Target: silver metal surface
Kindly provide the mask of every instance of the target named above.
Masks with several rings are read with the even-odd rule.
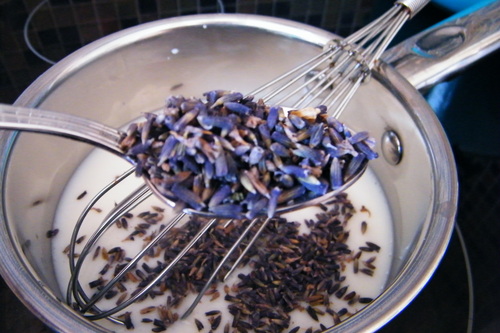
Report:
[[[408,1],[404,3],[396,2],[394,6],[384,14],[363,28],[344,39],[333,40],[328,42],[323,52],[303,65],[278,77],[274,80],[252,92],[253,95],[271,89],[265,97],[270,99],[283,92],[288,99],[307,87],[312,91],[296,102],[293,106],[304,106],[312,100],[320,99],[319,103],[327,106],[334,111],[332,115],[336,118],[340,116],[360,85],[368,78],[381,56],[402,26],[411,16],[406,7],[411,8],[410,12],[419,10],[429,1]],[[294,84],[298,81],[304,83],[295,88]],[[278,100],[278,105],[284,100]]]
[[[392,165],[396,165],[402,161],[403,155],[403,146],[401,141],[398,135],[395,131],[391,130],[387,130],[382,136],[381,141],[381,146],[382,154],[388,163]]]
[[[92,144],[98,147],[103,148],[120,156],[125,157],[119,146],[119,142],[122,134],[119,130],[91,120],[63,113],[11,105],[5,104],[0,104],[0,129],[16,130],[46,134],[51,134],[74,139]]]
[[[416,15],[420,10],[424,8],[426,4],[430,2],[430,0],[399,0],[401,1],[396,1],[396,3],[406,7],[409,11],[410,13],[410,17],[412,17]]]
[[[444,21],[408,39],[385,52],[382,58],[393,66],[417,89],[424,89],[440,82],[477,60],[497,50],[500,46],[500,1],[493,1],[482,8],[471,8],[459,13]]]

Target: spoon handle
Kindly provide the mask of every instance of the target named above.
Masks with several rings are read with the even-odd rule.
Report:
[[[88,119],[68,114],[57,112],[23,107],[0,103],[0,129],[25,131],[55,135],[65,137],[92,144],[99,147],[104,148],[116,154],[123,155],[123,153],[119,147],[119,143],[122,133],[118,130]]]

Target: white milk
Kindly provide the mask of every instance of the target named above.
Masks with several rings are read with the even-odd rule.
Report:
[[[358,211],[350,220],[346,229],[351,231],[347,244],[355,252],[368,241],[378,244],[381,248],[374,263],[377,268],[372,277],[361,273],[353,274],[353,268],[349,263],[343,275],[347,276],[345,285],[349,285],[349,291],[353,290],[364,297],[375,298],[382,292],[385,286],[392,260],[393,238],[391,215],[381,187],[372,171],[368,170],[362,178],[348,190],[349,198]],[[59,229],[59,234],[53,238],[53,258],[57,279],[64,296],[70,275],[67,255],[63,253],[69,242],[76,221],[90,199],[103,187],[132,166],[127,162],[107,152],[96,149],[83,162],[69,182],[62,196],[56,214],[54,229]],[[178,321],[166,331],[171,332],[198,332],[193,319],[198,318],[205,326],[204,332],[208,332],[210,327],[204,312],[217,309],[222,311],[222,321],[218,331],[222,331],[227,322],[231,323],[232,319],[227,309],[228,302],[224,300],[223,286],[217,289],[222,293],[218,299],[211,302],[209,296],[205,296],[188,319]],[[108,211],[122,198],[143,183],[142,179],[132,176],[99,201],[96,207],[103,211],[91,210],[79,235],[87,235],[85,242],[101,222]],[[113,226],[99,243],[108,249],[118,246],[126,249],[128,257],[133,257],[133,253],[142,247],[143,241],[123,242],[133,229],[132,222],[129,230],[119,229]],[[135,330],[149,332],[154,325],[141,323],[142,317],[155,318],[157,314],[141,316],[138,311],[150,305],[166,304],[164,296],[152,300],[148,299],[143,302],[134,304],[120,312],[131,311]],[[92,294],[87,287],[89,282],[100,276],[96,273],[104,266],[104,260],[100,258],[92,261],[92,253],[87,259],[79,279],[88,293]],[[312,326],[314,330],[319,328],[319,323],[312,320],[306,312],[295,311],[291,313],[292,320],[288,330],[296,326],[301,326],[300,333]],[[165,207],[158,199],[151,197],[133,211],[137,213],[151,209],[153,205]],[[123,326],[114,324],[106,320],[100,320],[100,324],[116,331],[127,331]],[[300,222],[314,212],[305,210],[299,214],[295,213],[288,215]],[[335,297],[333,309],[337,311],[347,305],[345,301],[340,302]],[[319,318],[326,327],[333,325],[331,317],[326,315]],[[230,286],[239,280],[237,270],[225,284]],[[191,302],[187,298],[177,311],[181,315]],[[116,297],[107,303],[99,303],[100,308],[113,307]],[[353,308],[349,308],[350,312],[361,310],[362,304],[357,303]],[[368,226],[366,232],[362,234],[361,225],[364,220]],[[88,192],[81,200],[76,199],[84,191]],[[168,216],[171,211],[166,207],[164,214]],[[362,205],[369,211],[361,210]],[[369,252],[364,259],[371,257]]]

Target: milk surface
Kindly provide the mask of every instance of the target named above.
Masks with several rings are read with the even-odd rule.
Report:
[[[354,216],[350,219],[346,228],[350,233],[347,243],[354,253],[361,246],[366,246],[366,241],[378,244],[381,248],[373,264],[377,267],[372,276],[355,272],[350,262],[343,273],[346,277],[344,284],[364,297],[376,298],[385,288],[392,260],[393,242],[393,233],[391,215],[381,187],[373,172],[369,169],[348,191],[348,197],[356,209]],[[105,151],[96,149],[83,161],[70,180],[61,198],[56,214],[54,229],[59,229],[58,235],[53,238],[52,246],[55,271],[62,294],[66,296],[66,290],[70,276],[69,261],[65,249],[68,245],[76,222],[89,201],[105,186],[131,167],[127,162]],[[203,332],[208,332],[210,328],[205,312],[216,309],[222,312],[222,321],[217,331],[222,332],[226,323],[232,323],[232,318],[227,309],[228,302],[224,300],[223,285],[231,286],[239,281],[239,270],[234,272],[231,277],[217,288],[221,296],[214,300],[206,295],[186,320],[179,320],[168,328],[167,332],[198,332],[194,319],[200,320],[204,325]],[[90,212],[85,220],[79,235],[86,235],[85,240],[76,248],[78,252],[115,204],[143,183],[143,179],[131,176],[117,186],[100,200]],[[143,241],[124,241],[134,228],[132,219],[128,230],[112,226],[97,244],[108,249],[119,246],[126,250],[126,255],[131,258],[144,246]],[[150,332],[153,327],[150,323],[141,323],[142,317],[156,318],[152,316],[138,314],[140,310],[152,306],[165,305],[167,296],[161,296],[156,298],[133,304],[117,314],[131,311],[135,331]],[[89,295],[93,293],[87,283],[98,278],[105,261],[99,255],[94,261],[92,252],[84,263],[80,277],[81,284]],[[319,323],[313,320],[306,311],[295,310],[290,314],[292,319],[287,331],[297,326],[301,326],[300,333],[311,327],[315,330],[319,328]],[[165,221],[175,213],[153,195],[133,210],[134,216],[143,211],[151,211],[153,206],[164,208]],[[298,212],[288,213],[287,218],[302,223],[301,232],[308,232],[303,219],[314,217],[315,209],[309,208]],[[335,297],[332,308],[337,311],[346,306],[352,314],[359,310],[365,305],[357,303],[352,307],[345,301],[340,301]],[[114,331],[129,332],[124,326],[111,323],[107,320],[99,320],[98,323]],[[175,311],[182,315],[196,295],[189,295]],[[98,303],[101,310],[115,306],[116,298]],[[319,321],[328,328],[334,324],[331,316],[321,316]],[[361,233],[363,221],[367,226],[366,231]],[[249,272],[247,266],[243,272]],[[83,198],[76,199],[84,193]]]

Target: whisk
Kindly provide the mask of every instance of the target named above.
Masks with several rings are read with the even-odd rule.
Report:
[[[396,1],[393,7],[377,19],[351,35],[343,39],[333,39],[324,46],[323,52],[250,93],[261,96],[266,101],[271,101],[275,104],[281,105],[285,102],[296,108],[306,106],[312,101],[319,101],[319,104],[325,105],[332,111],[331,115],[338,118],[345,108],[360,85],[370,77],[372,69],[376,66],[382,54],[406,21],[415,15],[430,1],[427,0],[406,1]],[[305,89],[306,93],[300,93]]]
[[[402,25],[425,5],[429,1],[397,1],[392,9],[378,19],[347,38],[330,41],[317,56],[250,93],[261,98],[267,103],[289,106],[294,109],[313,104],[326,105],[334,117],[338,117],[345,108],[359,86],[368,79],[379,58]],[[90,253],[93,247],[107,229],[121,217],[153,194],[154,188],[149,184],[143,185],[129,195],[110,212],[96,231],[89,239],[75,262],[75,248],[81,226],[87,215],[97,202],[117,184],[134,173],[133,167],[99,192],[89,203],[82,213],[76,224],[71,240],[69,257],[71,274],[66,301],[91,320],[106,318],[117,323],[123,322],[112,315],[122,310],[142,297],[164,277],[194,245],[198,239],[220,220],[214,215],[171,263],[153,280],[139,292],[119,305],[107,310],[100,309],[96,304],[130,269],[136,265],[152,246],[158,242],[188,214],[197,214],[192,210],[186,210],[167,223],[154,239],[109,281],[97,294],[90,297],[84,292],[79,280],[80,271],[84,261]],[[118,144],[123,132],[99,124],[67,115],[62,116],[55,113],[33,110],[23,110],[19,108],[2,105],[0,128],[49,133],[89,142],[123,156]],[[265,228],[272,217],[252,219],[241,236],[221,259],[221,261],[182,318],[188,317],[214,280],[222,267],[226,265],[232,253],[240,247],[243,240],[260,222],[258,229],[232,265],[226,277],[235,269]],[[338,189],[327,194],[329,199],[344,190],[359,178],[366,167],[366,163]],[[293,207],[278,207],[274,215],[278,215],[288,211],[323,202],[328,199],[321,197]]]

